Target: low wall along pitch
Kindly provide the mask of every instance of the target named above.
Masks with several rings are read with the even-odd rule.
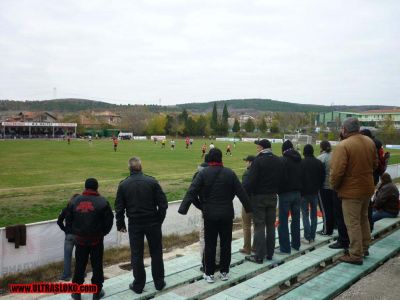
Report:
[[[5,228],[0,228],[0,277],[7,274],[19,272],[41,266],[46,264],[63,260],[64,250],[64,240],[65,236],[64,232],[60,230],[55,220],[27,224],[27,239],[26,246],[21,246],[16,249],[14,243],[9,243],[6,238]],[[166,218],[162,227],[163,235],[177,234],[181,235],[197,230],[202,221],[202,217],[201,212],[192,205],[189,210],[187,215],[183,216],[178,213],[178,209],[181,201],[169,202]],[[114,219],[114,224],[112,230],[104,239],[105,248],[124,246],[129,246],[129,238],[128,233],[122,233],[117,231]],[[241,216],[241,202],[236,198],[234,201],[235,217]],[[128,219],[125,223],[128,224]]]

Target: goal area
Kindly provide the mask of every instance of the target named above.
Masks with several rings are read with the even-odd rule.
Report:
[[[293,144],[294,145],[301,145],[312,144],[312,136],[308,135],[294,134],[285,134],[284,136],[284,140],[290,140]]]

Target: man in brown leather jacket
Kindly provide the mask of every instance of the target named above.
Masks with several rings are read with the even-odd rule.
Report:
[[[368,217],[368,207],[370,199],[374,192],[374,187],[373,172],[376,168],[378,163],[376,148],[374,142],[369,138],[359,133],[360,126],[357,118],[350,118],[344,121],[342,129],[342,133],[344,140],[337,145],[333,152],[331,163],[330,183],[333,189],[337,191],[338,195],[342,200],[342,206],[344,218],[350,240],[349,254],[342,257],[341,260],[348,263],[361,265],[363,262],[363,257],[369,255],[368,250],[371,238]]]

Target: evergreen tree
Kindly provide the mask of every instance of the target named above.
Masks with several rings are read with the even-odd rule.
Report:
[[[255,125],[252,119],[250,117],[246,122],[244,127],[245,127],[246,132],[251,133],[252,131],[253,133],[255,129]]]
[[[240,131],[240,126],[239,122],[235,117],[234,125],[233,123],[232,131],[236,133]]]
[[[264,117],[262,117],[258,125],[258,129],[263,133],[265,133],[267,129],[267,125]]]
[[[172,135],[173,133],[174,120],[173,116],[167,114],[166,117],[166,122],[165,127],[164,129],[166,134],[168,135]]]
[[[189,116],[185,124],[184,135],[190,136],[191,135],[195,135],[197,134],[196,129],[196,123],[193,119],[193,118]]]
[[[227,105],[225,104],[224,104],[222,116],[223,121],[226,122],[224,121],[228,122],[229,114],[227,109]]]
[[[214,103],[210,125],[211,129],[216,133],[218,130],[218,119],[217,106],[215,102]]]
[[[178,119],[180,123],[184,123],[185,124],[187,122],[188,118],[188,113],[186,109],[184,109],[181,114],[178,115]]]

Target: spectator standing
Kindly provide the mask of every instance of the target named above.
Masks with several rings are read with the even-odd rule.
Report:
[[[114,215],[107,200],[98,193],[98,181],[94,178],[90,178],[85,181],[85,189],[82,194],[72,199],[66,213],[66,226],[71,226],[72,232],[76,236],[75,265],[74,275],[72,282],[80,285],[84,283],[85,272],[89,257],[90,258],[93,275],[91,280],[92,284],[97,285],[97,293],[93,295],[93,299],[101,299],[105,294],[102,287],[104,281],[103,268],[103,258],[104,246],[103,242],[104,236],[108,234],[112,228]],[[72,299],[81,299],[81,294],[72,294]]]
[[[281,254],[290,254],[292,248],[298,251],[300,248],[300,208],[302,184],[301,156],[293,147],[291,140],[286,140],[282,145],[282,154],[281,161],[283,165],[283,170],[284,174],[279,187],[279,224],[278,229],[280,248]],[[291,215],[291,242],[289,238],[288,220],[289,212]]]
[[[153,281],[156,289],[161,290],[165,287],[163,258],[162,249],[162,224],[165,218],[168,205],[166,197],[157,180],[150,176],[143,174],[141,160],[137,157],[132,157],[128,163],[130,172],[130,176],[121,182],[118,187],[115,204],[117,231],[126,232],[127,228],[125,222],[125,212],[129,221],[128,226],[129,236],[131,251],[131,262],[133,270],[134,281],[128,287],[138,294],[142,293],[144,287],[146,282],[146,275],[143,262],[144,240],[144,236],[147,239],[151,258],[151,265]]]
[[[319,205],[323,215],[323,229],[316,233],[323,235],[332,235],[333,233],[335,221],[334,210],[334,202],[337,197],[335,191],[331,189],[329,181],[330,172],[331,150],[332,150],[331,145],[329,141],[324,140],[320,142],[320,148],[321,154],[317,157],[322,163],[324,167],[325,171],[325,176],[323,186],[320,190]],[[346,230],[346,236],[347,234],[347,228]]]
[[[383,151],[383,146],[381,141],[374,137],[369,129],[364,129],[360,131],[361,134],[367,136],[372,139],[375,145],[377,152],[378,158],[379,156],[380,151]],[[372,233],[373,230],[373,226],[374,222],[372,217],[373,213],[373,208],[372,199],[369,204],[368,211],[368,217],[370,225],[370,229]],[[379,178],[382,174],[378,167],[374,170],[373,174],[374,182],[375,187],[379,183]]]
[[[283,178],[283,164],[279,157],[276,156],[272,153],[270,140],[264,139],[259,141],[255,141],[258,153],[251,166],[248,174],[244,179],[244,186],[247,192],[251,196],[250,200],[253,211],[254,231],[254,237],[255,255],[246,256],[246,260],[258,263],[262,263],[264,259],[271,260],[274,254],[275,246],[275,227],[276,217],[277,193],[279,189],[279,185]]]
[[[61,230],[65,232],[64,249],[64,268],[63,273],[60,278],[60,280],[67,281],[71,280],[71,273],[72,255],[73,249],[75,245],[75,236],[72,232],[71,224],[65,224],[66,215],[68,212],[68,207],[71,203],[71,201],[80,194],[74,194],[68,202],[66,207],[62,209],[62,210],[58,217],[57,223]]]
[[[343,262],[360,265],[363,264],[363,256],[367,255],[371,237],[368,219],[368,207],[370,199],[374,192],[374,185],[373,172],[377,167],[378,163],[375,145],[371,139],[359,133],[360,126],[357,118],[348,118],[344,123],[341,131],[344,138],[336,147],[332,155],[330,181],[333,188],[338,192],[338,196],[342,199],[342,206],[345,223],[347,228],[350,241],[349,254],[340,258]]]
[[[301,193],[302,197],[301,202],[302,217],[304,229],[304,238],[310,243],[314,243],[317,225],[317,207],[319,196],[319,192],[325,180],[325,171],[324,166],[321,161],[314,157],[314,149],[312,145],[308,144],[304,146],[303,151],[304,158],[301,162],[301,168],[303,173],[302,178],[303,180]]]
[[[243,248],[239,249],[239,252],[249,255],[252,251],[252,242],[251,244],[252,237],[251,233],[252,219],[252,214],[250,213],[246,213],[245,209],[242,205],[242,212],[241,210],[242,220],[243,233],[244,243]],[[248,175],[251,165],[255,158],[255,156],[250,155],[243,159],[246,163],[246,169],[242,176],[242,183],[244,184],[245,181]]]
[[[231,260],[231,248],[233,219],[234,217],[233,200],[236,194],[244,206],[247,212],[251,212],[248,197],[235,173],[231,169],[223,167],[221,150],[214,148],[209,151],[209,160],[208,167],[198,173],[198,174],[190,186],[182,202],[178,212],[182,214],[186,214],[189,208],[190,204],[194,202],[201,193],[203,198],[202,205],[202,210],[204,219],[205,237],[205,271],[203,277],[209,283],[214,283],[215,262],[217,238],[219,235],[221,244],[220,279],[224,281],[229,279],[229,268]]]

